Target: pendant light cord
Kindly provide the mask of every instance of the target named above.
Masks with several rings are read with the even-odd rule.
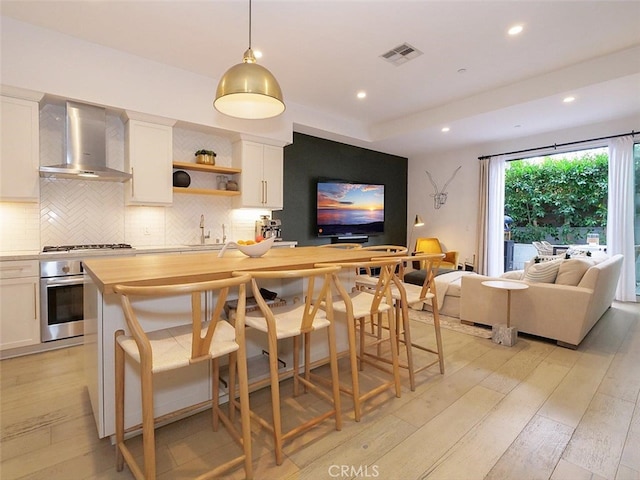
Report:
[[[252,40],[251,36],[252,24],[252,20],[251,9],[252,11],[251,4],[252,4],[251,0],[249,0],[249,49],[251,49]]]

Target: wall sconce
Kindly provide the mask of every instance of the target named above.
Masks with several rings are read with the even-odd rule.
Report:
[[[416,214],[413,226],[411,230],[410,240],[409,241],[408,248],[410,251],[410,253],[414,253],[415,249],[415,247],[413,244],[413,238],[414,232],[416,227],[419,227],[424,226],[424,222],[420,216]]]

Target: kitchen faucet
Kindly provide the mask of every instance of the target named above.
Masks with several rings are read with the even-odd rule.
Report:
[[[222,224],[222,243],[226,243],[226,238],[225,228],[225,224]]]
[[[202,214],[200,218],[200,227],[201,231],[200,240],[200,244],[203,245],[205,244],[205,239],[209,239],[210,237],[210,230],[205,236],[204,229],[204,214]]]

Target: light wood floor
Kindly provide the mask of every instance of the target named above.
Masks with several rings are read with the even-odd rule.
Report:
[[[335,431],[331,420],[285,446],[285,463],[276,468],[267,434],[254,426],[254,449],[255,479],[320,479],[345,478],[414,479],[640,479],[640,304],[614,304],[576,351],[525,336],[513,347],[498,346],[487,340],[443,329],[447,374],[440,376],[435,366],[420,375],[417,391],[411,393],[404,382],[401,399],[392,395],[376,400],[359,424],[353,421],[350,402],[344,397],[345,420],[342,432]],[[127,468],[119,474],[114,467],[114,448],[107,439],[98,440],[82,373],[82,346],[1,361],[1,451],[0,478],[5,479],[132,479]],[[210,431],[208,411],[163,427],[158,430],[158,469],[161,479],[191,479],[208,464],[235,448],[223,428],[217,435]],[[324,407],[314,396],[305,395],[286,402],[284,420],[293,421],[306,410]],[[252,393],[252,407],[261,411],[270,407],[266,390]],[[426,326],[415,324],[414,337]],[[290,393],[290,381],[286,381],[285,392]],[[242,478],[242,470],[230,478]]]

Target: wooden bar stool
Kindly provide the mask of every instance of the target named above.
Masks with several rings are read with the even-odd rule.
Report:
[[[332,275],[341,268],[331,265],[330,267],[294,270],[260,271],[238,272],[233,275],[250,274],[253,294],[260,309],[246,314],[246,325],[267,334],[268,344],[272,414],[272,420],[268,421],[251,410],[251,416],[273,434],[276,465],[283,463],[283,443],[288,440],[310,429],[328,418],[335,417],[335,430],[341,430],[342,426],[336,340],[332,303]],[[309,419],[286,432],[282,432],[280,381],[285,372],[278,372],[278,341],[292,337],[293,345],[293,370],[294,396],[300,395],[300,385],[304,386],[304,392],[310,391],[328,402],[331,406],[330,410]],[[306,283],[304,300],[288,305],[270,308],[263,296],[260,284],[266,281],[296,279]],[[326,328],[331,372],[331,395],[314,383],[319,377],[311,372],[311,332]],[[301,376],[300,355],[301,342],[304,360],[303,373]],[[326,310],[320,307],[327,304]]]
[[[436,292],[435,277],[445,256],[441,254],[417,254],[410,256],[399,257],[400,264],[391,287],[391,291],[394,301],[398,341],[405,345],[406,350],[407,364],[400,363],[400,367],[408,369],[411,391],[415,391],[415,374],[430,367],[435,364],[439,364],[440,373],[444,374],[444,360],[441,335],[439,311]],[[434,319],[434,330],[436,342],[435,349],[412,342],[408,306],[430,302]],[[416,285],[404,282],[404,276],[406,265],[414,261],[420,263],[421,267],[425,272],[425,278],[422,285]],[[437,355],[436,359],[416,369],[413,360],[413,348]]]
[[[248,274],[232,278],[188,284],[155,286],[134,286],[116,285],[113,290],[120,295],[129,335],[122,330],[115,331],[115,350],[116,454],[117,471],[122,471],[125,460],[135,478],[151,480],[156,478],[155,446],[155,427],[158,422],[171,418],[172,414],[154,418],[154,403],[153,382],[154,374],[185,368],[200,362],[211,362],[212,414],[213,431],[217,431],[220,419],[242,450],[241,454],[221,465],[216,467],[197,478],[214,478],[243,464],[247,480],[252,478],[250,417],[244,332],[244,323],[246,299],[246,285],[250,278]],[[125,356],[139,364],[142,402],[142,425],[144,465],[140,467],[125,442],[124,416],[125,412]],[[139,317],[144,310],[146,321],[149,316],[144,300],[154,297],[191,295],[190,309],[191,323],[175,327],[145,332],[140,324]],[[229,356],[229,376],[234,381],[237,368],[240,395],[241,433],[219,406],[219,357]],[[226,321],[219,317],[231,289],[238,292],[238,304],[235,329]],[[202,296],[212,291],[216,299],[210,319],[203,319]],[[167,321],[166,316],[158,314],[158,318],[150,321]],[[129,430],[138,430],[139,425]]]
[[[350,294],[335,273],[334,283],[340,295],[333,305],[333,310],[345,315],[347,324],[352,385],[350,389],[342,385],[341,390],[353,397],[355,421],[360,421],[362,413],[362,403],[389,389],[394,389],[396,397],[401,397],[401,391],[395,321],[393,313],[393,300],[391,295],[390,284],[394,270],[399,264],[399,260],[393,257],[372,261],[335,263],[348,272],[363,270],[379,269],[380,273],[376,278],[376,285],[370,290],[359,290],[355,288]],[[389,374],[391,379],[363,393],[360,388],[359,372],[366,363]],[[369,318],[381,325],[384,317],[388,318],[389,330],[388,338],[379,337],[370,342],[366,343],[365,320]],[[377,346],[388,341],[391,357],[390,359],[382,357],[379,350],[376,354],[366,351],[373,346]],[[386,365],[381,364],[391,364],[391,369]]]

